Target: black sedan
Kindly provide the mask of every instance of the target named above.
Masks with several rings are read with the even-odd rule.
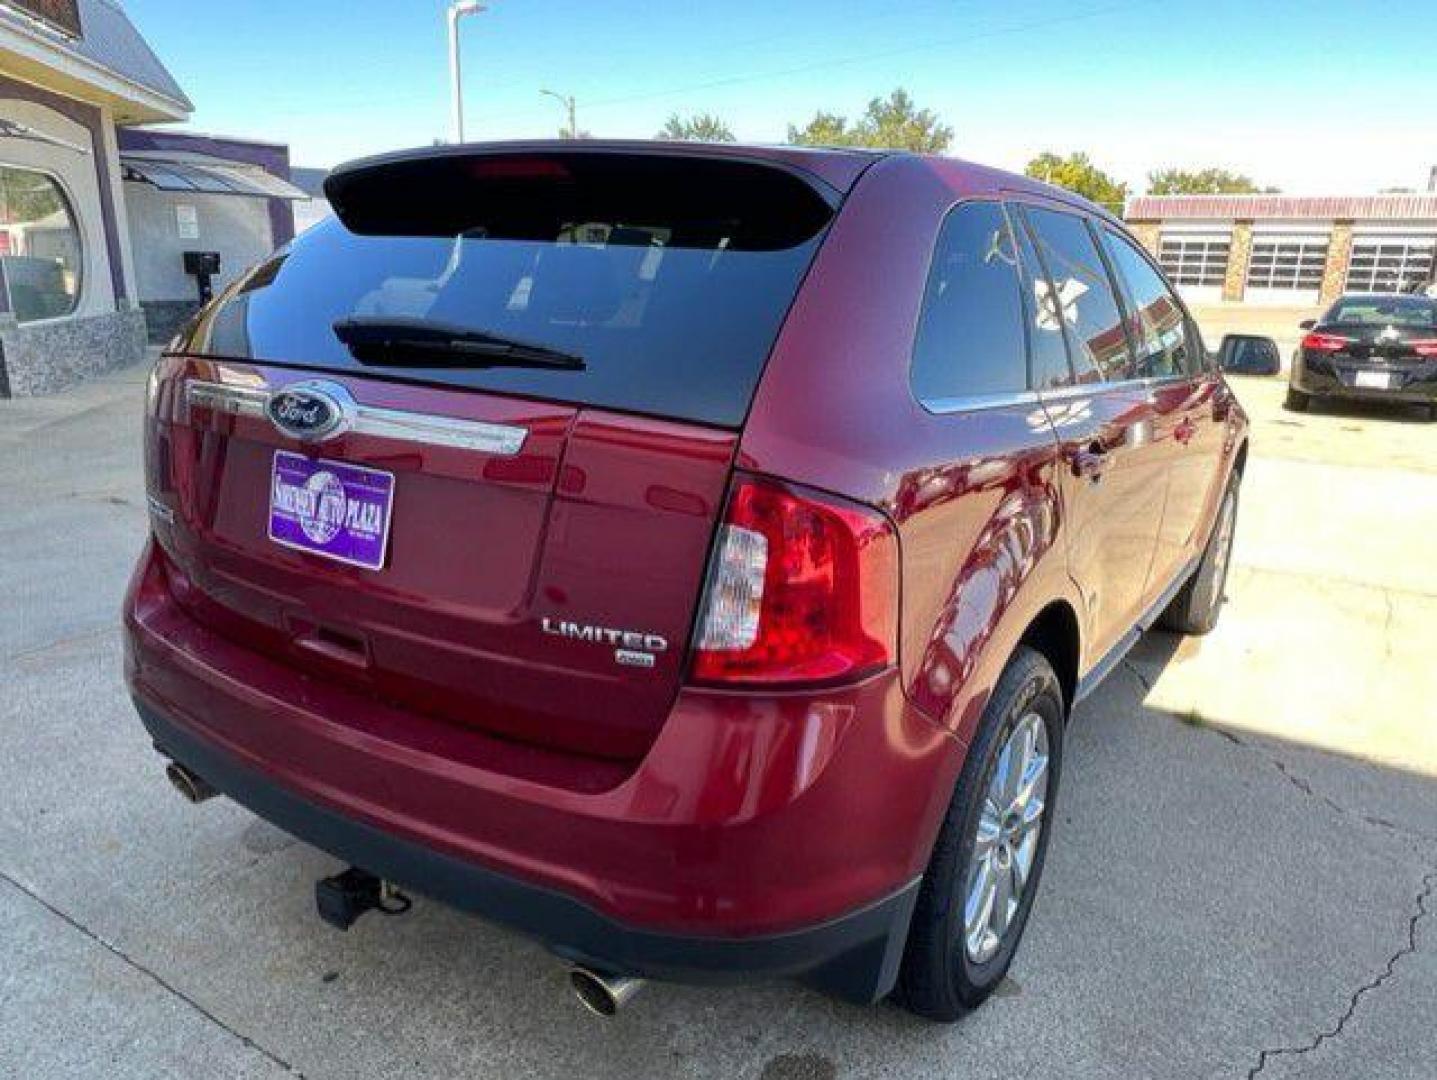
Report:
[[[1288,408],[1303,412],[1314,398],[1373,399],[1426,405],[1429,417],[1437,420],[1437,300],[1417,295],[1375,294],[1350,294],[1340,297],[1320,319],[1300,324],[1307,331],[1293,359],[1286,404]]]

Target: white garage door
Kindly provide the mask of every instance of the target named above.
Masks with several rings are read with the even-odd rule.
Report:
[[[1437,236],[1391,236],[1358,234],[1354,239],[1346,284],[1347,291],[1384,292],[1405,292],[1432,279],[1437,248]]]
[[[1315,304],[1318,300],[1330,242],[1327,235],[1299,235],[1265,234],[1255,236],[1249,265],[1245,294],[1247,301],[1299,305]]]
[[[1159,252],[1160,264],[1167,275],[1179,288],[1185,298],[1195,301],[1216,300],[1220,298],[1224,282],[1231,244],[1231,233],[1216,233],[1202,234],[1164,231],[1160,237]]]

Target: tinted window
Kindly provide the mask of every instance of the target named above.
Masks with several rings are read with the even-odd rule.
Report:
[[[742,423],[771,347],[831,216],[831,208],[810,185],[777,168],[701,157],[558,151],[535,155],[450,155],[380,163],[335,174],[326,187],[339,217],[315,227],[240,282],[200,321],[188,348],[192,351],[471,387],[731,426]],[[352,316],[422,320],[479,331],[583,357],[584,371],[444,365],[421,353],[363,365],[334,334],[334,323]]]
[[[1063,324],[1073,344],[1073,361],[1078,383],[1132,379],[1134,367],[1118,305],[1103,260],[1083,219],[1073,214],[1034,208],[1028,211],[1043,260],[1052,278]]]
[[[917,330],[912,370],[914,394],[923,401],[1026,390],[1026,357],[1023,328],[1024,313],[1014,240],[1006,215],[999,204],[979,202],[959,206],[948,215],[940,231]]]
[[[1339,300],[1322,321],[1327,324],[1368,325],[1437,326],[1437,301],[1416,297],[1352,297]]]
[[[1011,212],[1015,225],[1026,310],[1032,386],[1038,389],[1049,389],[1072,385],[1073,377],[1063,330],[1060,306],[1054,289],[1026,228],[1020,227],[1021,213],[1015,207]]]
[[[1130,320],[1131,335],[1137,349],[1137,373],[1139,377],[1169,377],[1195,373],[1200,370],[1195,351],[1190,348],[1183,309],[1149,261],[1127,240],[1106,228],[1102,228],[1103,241],[1117,274],[1124,285],[1132,314]]]

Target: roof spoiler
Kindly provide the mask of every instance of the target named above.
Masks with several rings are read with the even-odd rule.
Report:
[[[730,245],[742,250],[786,249],[810,238],[830,221],[843,195],[811,173],[780,161],[707,147],[692,149],[640,144],[630,146],[539,143],[441,147],[365,159],[338,168],[325,180],[324,191],[337,216],[351,231],[365,235],[477,237],[552,241],[563,227],[591,221],[621,222],[638,226],[657,220],[679,223],[676,232],[727,229],[734,219],[744,224]]]

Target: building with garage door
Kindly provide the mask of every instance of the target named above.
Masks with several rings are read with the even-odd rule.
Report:
[[[1345,291],[1406,292],[1432,282],[1437,264],[1437,192],[1330,197],[1270,194],[1228,195],[1139,196],[1129,199],[1125,215],[1133,231],[1158,258],[1187,300],[1196,305],[1235,303],[1303,308],[1326,304]]]
[[[308,196],[289,184],[286,147],[156,130],[148,125],[182,122],[193,110],[192,104],[115,0],[0,0],[0,397],[52,392],[96,372],[141,359],[147,340],[161,340],[198,305],[202,289],[217,287],[293,235],[290,201]]]

